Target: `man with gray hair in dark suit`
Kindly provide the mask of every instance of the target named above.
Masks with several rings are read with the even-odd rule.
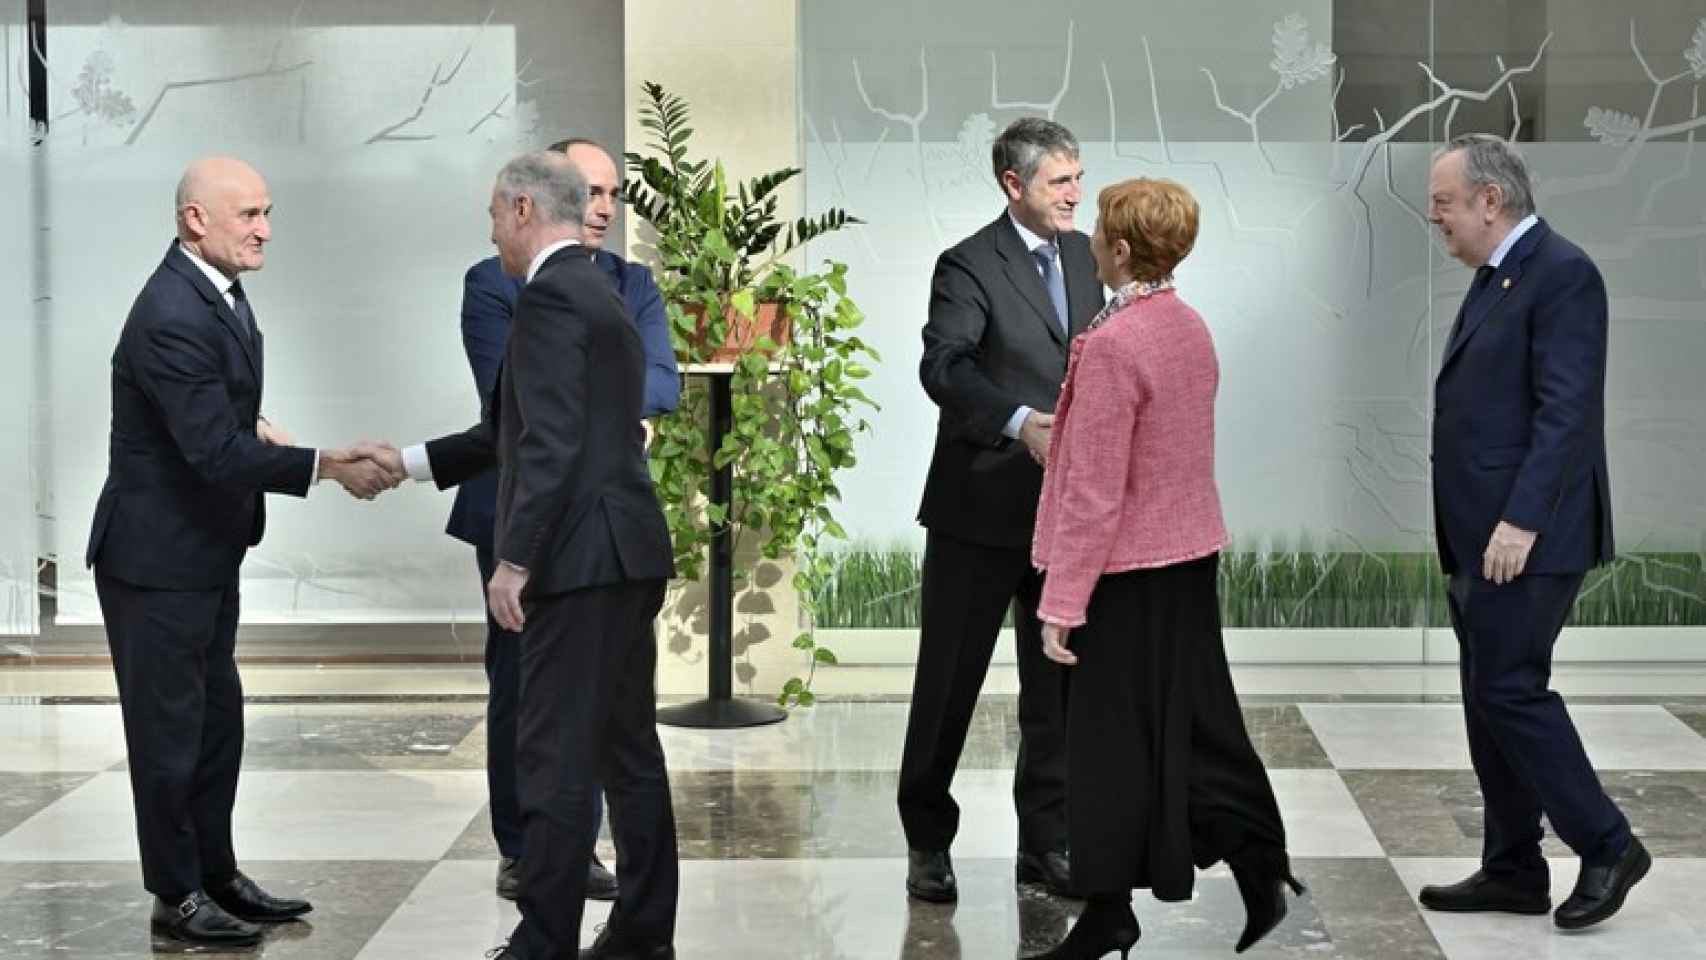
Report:
[[[1423,887],[1419,902],[1436,911],[1545,914],[1550,908],[1548,863],[1542,854],[1542,815],[1583,862],[1573,892],[1553,914],[1557,927],[1577,930],[1610,918],[1650,868],[1652,859],[1598,779],[1562,699],[1549,685],[1553,648],[1589,569],[1615,557],[1604,423],[1609,311],[1605,282],[1589,256],[1536,215],[1529,175],[1520,154],[1497,136],[1473,134],[1456,138],[1434,160],[1429,179],[1429,218],[1438,228],[1447,253],[1477,271],[1449,334],[1435,386],[1432,465],[1438,548],[1448,582],[1447,603],[1460,648],[1462,695],[1471,758],[1485,802],[1482,867],[1459,884]]]
[[[1030,564],[1030,548],[1054,404],[1065,375],[1068,345],[1105,302],[1086,235],[1074,228],[1074,214],[1083,192],[1078,142],[1064,126],[1037,117],[1012,122],[992,146],[993,173],[1007,206],[994,221],[942,254],[935,267],[919,377],[940,412],[935,446],[919,513],[927,532],[922,581],[920,645],[898,788],[898,804],[909,847],[907,890],[913,898],[939,903],[958,899],[949,849],[957,829],[959,810],[949,790],[1004,614],[1012,608],[1019,657],[1021,742],[1013,792],[1019,819],[1018,882],[1039,882],[1058,894],[1070,889],[1065,816],[1066,753],[1062,670],[1043,655],[1036,611],[1042,578]]]

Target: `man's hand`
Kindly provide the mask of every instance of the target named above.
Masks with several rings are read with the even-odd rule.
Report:
[[[1033,411],[1026,418],[1019,431],[1019,438],[1024,442],[1034,461],[1040,465],[1045,465],[1054,416]]]
[[[352,452],[377,464],[392,478],[394,486],[403,482],[408,476],[400,450],[390,443],[384,442],[362,441],[351,448]]]
[[[364,500],[371,500],[380,493],[396,486],[399,480],[382,465],[352,449],[329,449],[320,451],[320,476],[337,481],[354,497]]]
[[[527,570],[508,561],[501,561],[487,588],[488,606],[497,624],[509,632],[520,632],[525,624],[525,616],[521,602],[521,594],[527,583],[530,574]]]
[[[1531,551],[1537,538],[1536,534],[1516,527],[1505,521],[1500,521],[1493,532],[1483,559],[1483,574],[1486,579],[1501,586],[1512,581],[1522,574]]]
[[[258,418],[256,426],[257,437],[261,442],[271,445],[287,446],[295,444],[293,438],[284,430],[264,418]]]
[[[1065,666],[1072,666],[1078,664],[1078,657],[1067,648],[1067,642],[1072,628],[1066,627],[1051,623],[1042,622],[1042,640],[1043,652],[1050,660]]]

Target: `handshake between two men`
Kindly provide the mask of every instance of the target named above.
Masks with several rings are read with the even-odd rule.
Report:
[[[362,441],[347,448],[321,448],[318,452],[318,475],[321,479],[337,481],[350,495],[362,500],[372,500],[381,493],[394,488],[408,478],[400,451],[390,443]],[[274,445],[292,445],[293,441],[288,432],[262,418],[256,425],[257,436],[262,442]]]

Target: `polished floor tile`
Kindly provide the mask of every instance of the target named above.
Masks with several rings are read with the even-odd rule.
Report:
[[[242,775],[235,812],[234,843],[240,858],[263,860],[436,860],[442,856],[485,801],[485,776],[476,772],[401,771],[379,773],[254,771]],[[137,858],[130,782],[126,773],[107,773],[96,776],[0,839],[0,861],[108,861]]]
[[[1299,707],[1337,769],[1468,769],[1470,764],[1460,704],[1304,704]],[[1659,770],[1706,770],[1706,739],[1658,705],[1575,704],[1569,710],[1591,760],[1598,769]]]
[[[1293,857],[1381,857],[1386,853],[1336,770],[1270,770],[1269,774],[1286,827],[1288,846]]]
[[[1680,697],[1571,704],[1607,790],[1661,860],[1623,917],[1583,937],[1561,936],[1545,923],[1423,915],[1412,898],[1422,882],[1456,879],[1474,868],[1480,833],[1480,798],[1462,740],[1461,707],[1425,693],[1381,701],[1348,689],[1304,703],[1246,693],[1245,724],[1269,771],[1286,823],[1294,870],[1311,889],[1251,957],[1431,960],[1690,956],[1703,931],[1690,898],[1706,881],[1706,702]],[[979,701],[954,789],[963,815],[954,851],[963,900],[949,907],[912,903],[903,893],[905,843],[893,802],[907,703],[831,701],[772,727],[740,731],[659,730],[669,759],[683,863],[678,955],[685,957],[947,960],[1026,957],[1064,937],[1081,905],[1012,882],[1017,832],[1011,777],[1018,744],[1016,698],[997,693]],[[476,960],[512,929],[516,911],[492,892],[496,860],[483,772],[487,733],[479,700],[432,697],[400,702],[268,701],[246,707],[247,749],[237,808],[237,847],[247,869],[268,888],[312,897],[318,907],[306,922],[275,927],[256,956],[319,959]],[[151,956],[117,707],[10,703],[0,713],[0,958],[137,958]],[[1133,904],[1144,930],[1136,958],[1228,956],[1244,920],[1236,882],[1222,864],[1199,874],[1191,901],[1163,905],[1140,891]],[[1560,898],[1574,877],[1575,860],[1550,840]],[[584,927],[588,940],[610,908],[592,903]],[[618,871],[606,825],[599,849]]]
[[[121,714],[117,705],[58,705],[0,704],[0,770],[16,772],[71,772],[104,770],[123,760],[126,751]]]
[[[902,855],[907,847],[894,802],[897,775],[874,771],[808,773],[797,771],[686,771],[671,777],[681,856],[687,859],[887,858]],[[1293,855],[1308,857],[1382,857],[1382,847],[1337,773],[1330,770],[1274,770],[1269,773],[1286,822]],[[956,857],[1011,858],[1017,846],[1017,823],[1008,771],[964,771],[956,777],[953,793],[961,808],[960,828],[952,850]],[[487,810],[481,810],[445,856],[460,859],[488,859],[498,856]],[[604,824],[603,849],[609,850],[608,823]]]
[[[1445,914],[1422,910],[1426,923],[1450,960],[1677,960],[1700,957],[1706,932],[1706,912],[1699,908],[1699,891],[1706,887],[1706,861],[1657,859],[1648,877],[1632,891],[1624,909],[1613,919],[1586,931],[1566,932],[1557,930],[1549,916],[1516,916],[1500,914]],[[1476,859],[1426,859],[1394,858],[1393,865],[1413,897],[1427,884],[1455,882],[1478,867]],[[1575,882],[1578,861],[1560,858],[1550,861],[1553,903],[1561,903]]]
[[[431,711],[399,710],[370,705],[358,710],[331,705],[251,707],[246,711],[244,769],[358,770],[387,769],[484,769],[483,738],[477,750],[461,749],[484,718],[484,704],[427,704]]]
[[[1473,771],[1348,770],[1339,772],[1387,853],[1394,857],[1480,856],[1483,832],[1483,803]],[[1602,771],[1599,778],[1608,795],[1623,811],[1654,857],[1706,857],[1706,771]],[[1574,855],[1548,830],[1542,847],[1548,856],[1569,857]]]
[[[143,890],[135,863],[0,863],[0,957],[94,960],[147,957],[152,954],[193,952],[151,936],[148,921],[153,898]],[[228,953],[193,951],[197,957],[265,957],[283,960],[351,960],[395,911],[432,865],[427,863],[336,861],[275,863],[250,861],[244,867],[264,888],[279,894],[302,896],[312,901],[315,910],[299,921],[266,926],[266,939],[259,948]]]
[[[0,772],[0,837],[86,782],[94,774],[86,773],[26,773]]]

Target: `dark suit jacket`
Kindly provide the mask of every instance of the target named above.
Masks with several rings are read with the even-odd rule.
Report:
[[[1513,246],[1483,292],[1464,306],[1457,336],[1448,343],[1436,383],[1432,466],[1438,546],[1446,573],[1463,569],[1479,577],[1489,536],[1500,519],[1538,534],[1525,574],[1581,573],[1615,556],[1604,424],[1604,388],[1607,362],[1608,304],[1604,281],[1588,255],[1540,221]]]
[[[266,445],[255,436],[263,383],[262,347],[258,334],[252,350],[237,318],[208,278],[180,249],[175,239],[133,304],[112,357],[109,469],[96,509],[85,561],[103,574],[143,587],[176,590],[211,589],[234,581],[247,548],[260,542],[265,527],[264,491],[306,496],[317,457],[312,449]]]
[[[620,296],[641,337],[646,361],[645,395],[641,416],[648,418],[672,412],[678,404],[681,383],[671,342],[664,305],[649,268],[600,250],[593,259]],[[472,266],[465,274],[461,318],[462,339],[483,408],[489,401],[504,352],[514,309],[524,282],[503,273],[498,257],[491,257]],[[459,485],[445,531],[451,536],[487,551],[492,548],[498,475],[494,468]]]
[[[925,527],[974,543],[1004,547],[1030,546],[1043,474],[1020,441],[1007,438],[1001,431],[1020,404],[1046,414],[1053,411],[1065,375],[1069,337],[1061,330],[1035,261],[1005,212],[992,223],[943,253],[935,266],[920,375],[925,391],[940,409],[936,440],[918,518]],[[1085,235],[1076,231],[1058,237],[1073,337],[1083,331],[1105,300]]]
[[[496,508],[495,557],[529,569],[528,597],[542,597],[594,586],[673,576],[672,544],[645,460],[640,424],[646,367],[640,338],[619,300],[584,247],[569,247],[552,254],[520,294],[502,366],[482,422],[468,431],[428,442],[426,450],[436,484],[443,490],[499,463],[501,468]]]

